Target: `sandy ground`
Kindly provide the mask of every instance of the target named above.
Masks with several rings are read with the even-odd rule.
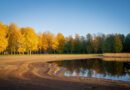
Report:
[[[91,56],[81,55],[69,55],[71,56],[63,55],[50,55],[48,56],[14,56],[0,57],[0,90],[130,90],[130,83],[126,82],[117,81],[107,80],[94,78],[90,78],[72,77],[65,77],[63,76],[64,68],[60,69],[57,65],[53,64],[50,64],[46,63],[47,61],[62,60],[84,58],[92,58]],[[94,56],[93,58],[95,58]]]

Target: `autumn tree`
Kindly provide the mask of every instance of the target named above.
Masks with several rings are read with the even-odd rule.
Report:
[[[118,53],[122,51],[123,47],[122,43],[122,39],[120,35],[119,34],[115,34],[114,43],[114,49],[115,51],[114,52]]]
[[[64,49],[65,42],[65,38],[63,34],[62,33],[58,33],[56,37],[59,44],[58,47],[58,53],[63,53]]]
[[[46,32],[46,37],[48,45],[48,52],[51,53],[52,53],[52,49],[53,41],[53,37],[54,37],[52,33],[48,32]]]
[[[25,37],[22,35],[21,30],[18,32],[17,33],[19,37],[18,40],[17,48],[18,46],[17,52],[20,54],[24,54],[24,53],[26,49],[24,41],[25,43]]]
[[[43,45],[42,40],[42,34],[39,34],[38,37],[38,49],[39,53],[42,53],[42,43]]]
[[[9,52],[9,54],[18,54],[31,53],[29,54],[36,52],[43,53],[41,52],[48,53],[108,53],[106,52],[113,53],[126,52],[130,52],[130,35],[129,33],[126,37],[122,34],[108,34],[104,35],[102,34],[98,34],[92,35],[88,33],[85,37],[78,34],[74,35],[76,36],[72,36],[64,37],[65,36],[61,33],[57,33],[59,34],[55,35],[49,32],[45,32],[40,34],[36,34],[34,30],[32,28],[28,27],[19,28],[16,24],[12,23],[8,26],[1,23],[0,24],[0,53],[7,52]]]
[[[0,23],[0,53],[1,53],[6,50],[6,49],[8,45],[7,35],[8,27],[2,23]]]
[[[53,34],[49,32],[44,32],[42,35],[42,48],[45,54],[46,53],[51,53],[52,51],[52,45],[54,44],[53,39]],[[53,48],[54,48],[54,47],[53,46]]]
[[[59,44],[58,40],[55,35],[52,40],[52,49],[54,52],[55,53],[57,51]]]
[[[42,50],[45,52],[43,53],[47,52],[47,51],[49,47],[47,38],[47,34],[45,33],[43,33],[42,36]]]
[[[20,51],[21,47],[21,44],[23,44],[22,40],[23,42],[23,39],[20,31],[20,27],[19,29],[18,26],[16,24],[12,23],[9,25],[8,36],[8,42],[9,46],[8,44],[8,49],[11,53],[12,54],[13,53],[14,55],[17,51],[21,52],[21,49]]]
[[[102,48],[103,40],[102,36],[103,37],[102,35],[95,35],[93,41],[92,41],[94,52],[95,53],[102,53]]]
[[[27,28],[23,28],[21,29],[22,35],[23,35],[25,39],[24,44],[25,44],[25,48],[26,52],[30,53],[29,54],[33,53],[31,52],[34,51],[38,50],[38,39],[37,35],[33,29],[29,27],[25,27]]]

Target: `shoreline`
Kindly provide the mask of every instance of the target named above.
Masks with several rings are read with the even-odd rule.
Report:
[[[58,87],[58,90],[83,90],[93,90],[93,88],[95,89],[102,90],[106,89],[107,90],[113,90],[114,88],[118,90],[129,90],[130,88],[130,84],[129,82],[119,81],[96,78],[92,78],[88,77],[87,78],[77,77],[65,77],[61,75],[62,73],[60,69],[58,71],[57,69],[58,67],[54,64],[49,64],[45,62],[34,62],[32,63],[28,63],[28,68],[32,70],[30,72],[30,70],[20,74],[21,75],[16,74],[21,71],[19,71],[14,73],[13,77],[8,76],[4,79],[1,79],[0,77],[0,81],[4,80],[3,81],[3,82],[0,82],[0,84],[2,83],[5,82],[4,85],[7,87],[11,88],[13,87],[8,85],[13,84],[14,84],[15,87],[17,87],[21,86],[22,87],[15,90],[23,90],[23,86],[24,88],[24,90],[33,90],[37,89],[39,90],[43,90],[44,87],[47,90],[56,90]],[[0,90],[1,88],[1,84],[0,86]],[[6,90],[5,88],[4,90]],[[13,90],[12,88],[11,90]]]
[[[34,64],[34,68],[36,64],[37,67],[38,65],[40,69],[40,65],[38,64],[48,64],[49,68],[48,72],[44,73],[41,73],[41,76],[44,76],[44,74],[48,74],[51,78],[52,77],[51,79],[53,79],[54,76],[56,78],[62,80],[64,79],[66,81],[70,81],[71,79],[78,82],[86,82],[86,80],[93,80],[97,81],[97,80],[109,83],[114,83],[118,85],[125,86],[129,86],[130,88],[129,84],[130,86],[130,82],[118,80],[105,79],[101,78],[87,77],[74,76],[70,76],[68,77],[63,75],[63,74],[65,70],[64,68],[60,68],[59,70],[59,66],[58,66],[54,64],[50,64],[46,62],[45,63],[39,62],[35,63],[31,63]],[[101,85],[101,83],[93,82],[93,84],[97,84]],[[45,66],[44,69],[46,68]],[[52,71],[49,71],[50,70]]]
[[[55,64],[49,64],[46,62],[50,61],[74,59],[81,59],[92,58],[92,55],[86,56],[88,55],[69,55],[71,56],[63,55],[49,55],[45,56],[28,56],[22,57],[24,56],[20,56],[12,57],[14,56],[4,57],[0,57],[0,89],[2,89],[3,90],[3,86],[7,88],[10,87],[10,88],[21,87],[21,88],[15,90],[23,90],[23,86],[24,88],[24,90],[34,90],[38,89],[39,90],[43,90],[44,87],[45,89],[46,90],[57,90],[55,89],[62,90],[82,90],[80,89],[87,90],[92,90],[93,88],[95,89],[102,90],[106,89],[107,90],[113,90],[114,88],[118,90],[129,90],[130,88],[130,83],[128,82],[123,81],[119,81],[104,79],[96,78],[84,77],[86,78],[80,77],[64,77],[63,75],[64,69],[62,69],[58,68]],[[93,58],[97,58],[96,54]],[[4,90],[7,90],[5,88]],[[22,87],[21,85],[22,83]],[[13,90],[12,88],[11,90]]]

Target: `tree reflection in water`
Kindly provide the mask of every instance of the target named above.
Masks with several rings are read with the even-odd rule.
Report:
[[[103,78],[115,80],[129,81],[130,83],[130,62],[123,62],[109,61],[105,61],[101,59],[85,59],[87,60],[83,59],[85,60],[70,60],[58,61],[54,61],[50,63],[54,63],[61,67],[63,67],[67,69],[65,72],[65,76],[75,76],[90,77]]]

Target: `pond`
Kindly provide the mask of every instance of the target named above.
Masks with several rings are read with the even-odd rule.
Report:
[[[82,60],[70,60],[56,61],[48,62],[50,63],[54,63],[58,65],[59,67],[64,68],[66,69],[64,73],[64,76],[68,77],[72,76],[87,77],[101,78],[105,79],[118,80],[130,82],[130,62],[125,62],[119,61],[121,62],[113,61],[105,61],[101,59],[86,59]]]

